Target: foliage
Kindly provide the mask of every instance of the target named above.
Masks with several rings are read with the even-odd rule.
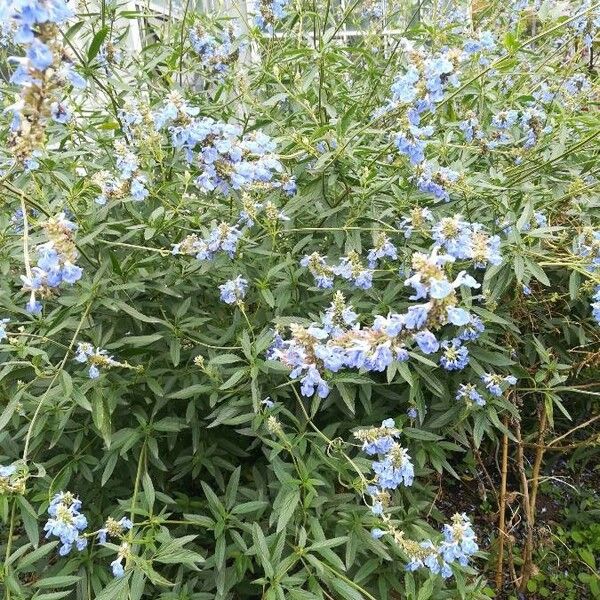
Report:
[[[1,4],[3,134],[0,227],[0,534],[4,598],[154,598],[377,599],[479,598],[548,588],[536,573],[537,495],[549,460],[558,450],[591,469],[597,464],[600,294],[600,231],[598,227],[598,7],[589,3],[401,3],[282,0],[256,3],[248,19],[198,15],[189,1],[175,17],[166,19],[116,3],[12,0]],[[555,533],[587,564],[573,563],[577,578],[593,592],[594,532],[587,526]],[[142,40],[130,29],[133,21],[141,23]]]

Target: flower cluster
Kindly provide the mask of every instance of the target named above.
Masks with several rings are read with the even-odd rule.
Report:
[[[44,144],[47,121],[51,118],[60,123],[66,123],[70,118],[70,112],[65,103],[60,100],[59,93],[68,84],[81,88],[85,86],[85,81],[74,69],[72,63],[65,59],[65,49],[62,45],[59,26],[73,14],[71,9],[64,0],[33,0],[26,2],[19,0],[8,0],[0,4],[0,22],[15,24],[14,42],[25,45],[25,57],[10,57],[11,61],[18,64],[9,81],[21,87],[20,99],[7,109],[13,116],[10,128],[10,142],[15,158],[31,170],[37,167],[37,160],[28,160]]]
[[[387,534],[391,535],[393,540],[409,557],[410,561],[406,566],[407,571],[414,571],[420,568],[428,568],[432,574],[437,574],[445,578],[452,576],[451,564],[458,562],[461,566],[466,566],[471,556],[479,550],[469,517],[463,514],[455,514],[450,524],[444,524],[443,531],[444,541],[436,546],[429,538],[419,543],[405,538],[404,532],[395,527],[391,522],[385,520],[386,530],[376,528],[372,530],[372,536],[377,540]]]
[[[372,285],[372,281],[373,271],[364,267],[359,254],[352,250],[347,256],[341,257],[338,264],[331,266],[327,265],[325,258],[316,252],[305,256],[300,260],[300,265],[308,268],[315,279],[317,287],[327,289],[333,287],[334,276],[338,276],[352,283],[356,288],[363,289],[369,289]],[[387,248],[373,249],[370,252],[369,262],[377,261],[376,254],[379,253],[383,256],[390,252],[393,247],[390,243]]]
[[[81,506],[81,501],[69,492],[60,492],[54,496],[50,503],[48,510],[49,519],[45,525],[46,537],[54,536],[59,538],[62,544],[59,550],[61,556],[67,555],[75,544],[77,550],[83,550],[87,545],[87,538],[80,534],[87,528],[87,518],[80,512]]]
[[[120,48],[114,44],[112,40],[108,39],[103,42],[96,57],[97,61],[107,74],[109,73],[112,67],[120,66],[123,60],[123,53]]]
[[[231,304],[241,303],[246,294],[248,284],[247,280],[238,275],[235,279],[227,281],[226,283],[219,286],[220,292],[220,298],[224,303]]]
[[[382,19],[384,15],[385,11],[385,4],[384,0],[366,0],[363,5],[361,9],[361,16],[366,19]]]
[[[23,495],[25,492],[26,476],[22,469],[19,469],[16,464],[5,466],[0,466],[0,496],[11,494]]]
[[[253,15],[253,19],[256,26],[262,31],[272,33],[278,21],[283,20],[286,16],[286,8],[291,0],[251,0],[248,5],[248,10],[249,14]]]
[[[463,133],[467,142],[475,141],[486,149],[494,149],[513,144],[526,150],[533,148],[542,136],[552,131],[552,126],[548,124],[548,117],[545,112],[533,106],[531,106],[520,111],[514,109],[504,110],[497,113],[491,119],[491,130],[486,137],[479,125],[479,121],[473,117],[466,121],[461,122],[459,126]],[[521,159],[520,154],[517,158],[518,163]]]
[[[458,338],[453,338],[452,340],[446,341],[442,341],[440,345],[442,349],[442,353],[439,361],[441,366],[448,371],[461,370],[465,368],[469,361],[469,355],[467,347],[463,345],[462,340]]]
[[[487,373],[480,377],[487,392],[493,396],[498,397],[502,396],[504,390],[508,386],[513,386],[517,383],[517,379],[511,375],[505,376]],[[463,401],[469,406],[475,405],[480,406],[486,405],[486,401],[484,397],[480,392],[475,384],[469,383],[465,384],[461,384],[458,389],[455,397],[457,401]]]
[[[464,41],[463,49],[465,53],[470,54],[488,53],[493,52],[496,48],[496,41],[493,34],[489,31],[478,32],[477,36]]]
[[[469,558],[478,550],[475,534],[468,518],[465,514],[456,514],[450,523],[443,526],[443,541],[436,546],[429,538],[420,543],[406,538],[404,532],[395,526],[386,511],[391,502],[391,492],[401,486],[412,486],[414,479],[414,468],[407,450],[396,441],[400,434],[393,419],[385,419],[380,426],[354,432],[354,437],[362,443],[362,449],[368,456],[378,456],[372,464],[372,469],[375,474],[373,483],[367,486],[367,491],[371,497],[371,511],[375,516],[380,517],[383,529],[377,528],[372,529],[372,536],[378,540],[388,533],[408,556],[410,560],[406,567],[410,572],[426,566],[432,573],[446,578],[452,575],[450,565],[456,562],[463,566],[467,566]]]
[[[236,62],[239,56],[239,49],[236,38],[238,37],[239,33],[233,25],[228,26],[214,35],[208,31],[199,23],[189,29],[189,39],[192,47],[199,57],[204,71],[211,74],[223,75],[229,70],[230,66]]]
[[[295,192],[295,184],[293,179],[283,173],[283,166],[275,154],[276,144],[269,136],[259,131],[245,134],[240,126],[216,121],[209,117],[195,118],[199,110],[188,106],[178,94],[172,92],[155,122],[158,131],[170,123],[169,129],[173,146],[184,151],[189,162],[195,159],[200,172],[195,181],[198,188],[206,192],[216,191],[226,196],[233,190],[242,190],[250,188],[263,189],[279,188],[290,194]]]
[[[410,239],[415,231],[424,232],[428,229],[429,223],[433,222],[434,218],[432,212],[427,208],[420,208],[419,206],[412,208],[408,216],[403,216],[397,225],[399,230],[403,232],[405,238]]]
[[[139,160],[135,153],[121,141],[116,141],[114,145],[116,158],[116,166],[119,171],[119,176],[115,177],[105,170],[95,174],[93,178],[94,183],[101,189],[101,193],[96,197],[95,202],[102,206],[106,204],[109,199],[121,199],[129,195],[133,200],[138,202],[142,201],[148,197],[149,193],[146,187],[147,179],[145,175],[140,172],[139,165]]]
[[[99,377],[100,373],[100,368],[110,368],[116,366],[125,366],[125,365],[116,361],[112,357],[108,355],[107,351],[99,348],[95,348],[89,343],[78,343],[75,360],[80,363],[89,365],[88,373],[89,379],[95,379]]]
[[[193,234],[188,236],[181,242],[174,245],[172,251],[173,255],[185,254],[190,255],[195,255],[196,259],[200,261],[212,260],[218,252],[224,252],[232,259],[235,255],[238,244],[243,232],[235,225],[232,226],[224,222],[212,227],[207,239],[200,239],[197,235]]]
[[[131,553],[129,542],[123,541],[120,546],[117,554],[117,558],[111,562],[111,566],[112,572],[114,577],[119,578],[124,576],[125,572],[125,568],[123,564],[123,560],[127,560]]]
[[[440,350],[440,342],[432,331],[449,324],[464,328],[474,325],[477,330],[483,327],[479,320],[473,320],[469,312],[458,305],[456,290],[461,286],[479,288],[477,281],[463,270],[453,280],[449,280],[445,271],[446,266],[456,260],[448,254],[440,254],[437,245],[429,255],[414,252],[410,274],[404,284],[413,288],[414,293],[409,300],[427,300],[423,303],[411,305],[404,314],[393,313],[386,316],[376,316],[371,327],[362,327],[355,321],[356,315],[352,311],[349,319],[338,318],[335,327],[331,326],[333,314],[344,315],[343,303],[338,296],[321,324],[314,324],[307,328],[294,324],[290,326],[291,336],[287,341],[277,335],[269,353],[269,357],[280,361],[291,369],[290,375],[292,379],[300,378],[302,395],[310,396],[316,391],[320,397],[327,397],[330,387],[323,377],[323,373],[328,371],[334,373],[346,368],[380,372],[385,370],[392,362],[409,360],[408,348],[414,343],[423,354],[432,354]],[[443,355],[439,362],[447,369],[462,369],[468,360],[468,352],[462,343],[464,338],[456,338],[442,344]]]
[[[439,546],[435,546],[429,539],[420,544],[427,556],[423,557],[419,554],[411,557],[411,562],[407,565],[407,569],[413,571],[419,568],[426,567],[434,574],[439,574],[445,578],[452,576],[450,564],[457,562],[462,566],[466,566],[470,557],[478,550],[475,533],[472,528],[469,518],[463,514],[455,514],[451,524],[445,524],[443,528],[444,541]]]
[[[73,284],[81,278],[83,269],[75,264],[78,254],[72,234],[77,230],[77,225],[68,220],[63,212],[54,217],[49,219],[42,226],[49,240],[48,242],[38,245],[36,251],[38,257],[37,264],[21,277],[24,290],[30,292],[30,297],[25,308],[30,312],[36,314],[40,313],[42,309],[41,303],[36,299],[38,295],[42,298],[50,297],[62,283]]]
[[[121,538],[125,532],[131,530],[133,523],[129,518],[123,517],[118,521],[109,516],[103,528],[98,531],[98,539],[101,544],[105,544],[107,540],[107,537],[117,538]]]
[[[386,234],[382,232],[378,232],[375,236],[374,247],[369,250],[367,257],[369,269],[375,269],[379,260],[386,257],[392,260],[397,260],[397,249]]]
[[[452,187],[459,179],[459,173],[447,167],[436,167],[432,162],[425,161],[416,168],[416,183],[418,188],[421,192],[433,195],[434,199],[438,201],[450,202],[450,192]]]
[[[479,392],[474,384],[461,384],[458,389],[456,395],[456,400],[464,400],[468,405],[472,405],[473,403],[478,406],[484,406],[486,402],[482,395]]]
[[[500,237],[496,235],[492,236],[488,235],[481,224],[464,221],[459,213],[451,217],[443,218],[431,228],[432,238],[451,256],[459,260],[471,260],[476,268],[485,268],[488,264],[497,265],[501,263],[502,259],[500,253]]]
[[[387,104],[375,112],[375,118],[401,107],[411,107],[419,114],[425,111],[435,111],[435,104],[443,99],[444,92],[448,86],[458,86],[458,68],[462,59],[462,51],[454,49],[432,54],[422,48],[415,47],[413,43],[403,38],[401,41],[408,63],[403,73],[397,75],[391,87],[391,97]]]
[[[335,274],[332,267],[327,264],[325,259],[319,253],[315,252],[309,255],[305,255],[300,261],[300,265],[309,269],[310,273],[314,277],[317,287],[324,289],[328,289],[333,287],[334,277]]]
[[[511,375],[505,376],[487,373],[481,376],[481,379],[489,393],[496,397],[500,397],[503,392],[503,386],[506,385],[514,386],[517,382],[517,378]]]
[[[260,214],[264,213],[267,221],[272,223],[290,221],[284,212],[278,209],[273,202],[269,201],[264,203],[255,201],[247,194],[242,194],[242,202],[243,206],[239,215],[238,226],[252,227]]]
[[[382,422],[381,426],[355,432],[354,436],[363,443],[363,451],[370,456],[378,455],[378,459],[372,463],[372,469],[375,474],[373,485],[368,486],[367,490],[372,498],[371,510],[376,516],[381,516],[389,503],[390,497],[390,490],[394,490],[402,485],[411,486],[414,479],[414,468],[407,450],[401,447],[395,440],[401,432],[395,427],[394,419],[387,419]]]

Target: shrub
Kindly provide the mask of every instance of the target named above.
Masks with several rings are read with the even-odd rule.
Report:
[[[165,20],[112,3],[8,0],[0,7],[4,59],[1,242],[0,494],[2,574],[5,598],[123,598],[408,599],[482,598],[506,591],[537,590],[533,549],[539,529],[536,507],[547,456],[586,448],[588,465],[596,463],[600,296],[597,178],[598,126],[595,46],[600,14],[591,3],[438,4],[401,9],[378,2],[333,3],[278,0],[253,4],[248,21],[196,14],[188,2],[179,17]],[[144,24],[141,48],[128,42],[133,19]]]

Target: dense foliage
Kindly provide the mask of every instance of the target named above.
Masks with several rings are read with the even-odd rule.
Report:
[[[261,0],[250,4],[248,16],[200,15],[188,1],[171,17],[105,0],[8,0],[0,3],[2,69],[0,263],[0,582],[6,599],[394,599],[530,597],[600,597],[597,563],[598,472],[600,273],[597,62],[600,9],[590,2],[389,3],[372,0]]]

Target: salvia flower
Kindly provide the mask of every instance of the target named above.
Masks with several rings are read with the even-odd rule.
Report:
[[[98,531],[98,540],[101,544],[105,544],[108,537],[116,538],[120,538],[133,527],[132,521],[127,517],[123,517],[118,521],[109,516],[103,528]]]
[[[243,298],[245,297],[248,285],[247,280],[238,275],[235,279],[227,281],[226,283],[219,286],[220,292],[220,300],[228,304],[233,304],[242,302]]]
[[[173,91],[169,96],[163,108],[155,117],[156,129],[160,130],[168,125],[172,144],[175,148],[183,151],[188,161],[199,169],[199,174],[195,179],[196,186],[205,193],[216,192],[222,195],[230,195],[233,191],[282,189],[291,195],[295,192],[295,186],[292,179],[286,175],[282,164],[275,153],[276,145],[273,139],[259,130],[244,134],[240,126],[216,121],[207,117],[196,117],[199,109],[187,105],[182,97]]]
[[[478,316],[471,314],[470,317],[469,322],[462,327],[459,332],[457,336],[460,340],[465,341],[472,341],[478,339],[485,330],[485,326],[482,320]]]
[[[394,490],[400,486],[411,486],[414,479],[414,468],[407,450],[400,446],[396,441],[401,432],[395,427],[394,419],[388,418],[383,421],[381,426],[360,430],[354,433],[354,437],[362,442],[362,449],[367,455],[379,457],[372,464],[372,469],[375,474],[374,484],[368,486],[367,491],[372,499],[371,511],[377,516],[382,516],[385,508],[389,505],[391,499],[389,490]]]
[[[339,291],[334,294],[334,299],[325,313],[322,319],[323,329],[333,338],[340,336],[344,333],[356,323],[358,316],[351,307],[346,304],[343,294]]]
[[[49,519],[45,525],[46,537],[54,536],[59,538],[62,544],[59,550],[59,554],[63,556],[69,553],[74,545],[79,550],[83,550],[87,545],[87,538],[81,534],[87,528],[87,518],[80,512],[81,506],[81,501],[69,492],[60,492],[55,495],[51,501],[48,510]]]
[[[100,368],[110,368],[114,366],[124,366],[123,364],[116,361],[112,357],[108,355],[107,351],[99,348],[95,348],[89,343],[82,343],[78,343],[75,360],[80,363],[89,365],[88,374],[90,379],[97,379],[100,374]]]
[[[463,400],[470,404],[475,404],[479,406],[484,406],[486,402],[482,395],[478,391],[474,384],[461,384],[458,389],[456,395],[456,400]]]
[[[249,14],[253,16],[254,23],[260,30],[268,33],[272,33],[277,23],[286,17],[286,8],[291,0],[250,0],[248,7]]]
[[[300,261],[300,265],[308,268],[315,280],[317,287],[325,289],[333,287],[334,277],[334,270],[326,263],[325,259],[319,253],[315,252],[309,255],[305,255]]]
[[[84,87],[85,81],[75,72],[62,43],[59,26],[73,15],[72,10],[64,0],[5,0],[0,5],[0,21],[15,27],[14,42],[25,45],[25,56],[13,56],[8,59],[17,65],[10,79],[11,83],[21,87],[20,99],[6,109],[13,117],[10,127],[9,142],[16,160],[28,170],[34,170],[36,166],[35,152],[44,145],[47,125],[50,118],[62,124],[69,120],[70,114],[61,101],[65,86]]]
[[[440,358],[440,365],[445,369],[449,371],[465,369],[469,361],[469,355],[467,347],[463,345],[461,339],[455,338],[449,341],[442,341],[440,345],[442,349],[442,354]]]
[[[365,268],[358,253],[352,250],[347,256],[341,258],[339,264],[331,268],[334,274],[352,282],[354,286],[360,289],[368,289],[372,287],[372,278],[373,274],[372,270]]]
[[[30,292],[30,297],[25,309],[35,314],[41,311],[41,304],[36,300],[37,296],[44,298],[52,296],[63,282],[70,285],[75,283],[82,277],[83,269],[75,264],[78,257],[74,236],[77,226],[66,218],[63,212],[54,217],[49,219],[41,226],[50,241],[36,246],[36,252],[38,256],[37,264],[25,275],[21,275],[24,291]]]
[[[0,496],[13,494],[22,495],[25,493],[27,476],[26,475],[26,471],[16,463],[5,466],[0,465]]]
[[[444,561],[449,564],[456,561],[462,566],[466,566],[470,557],[478,551],[478,547],[470,520],[465,514],[456,514],[453,518],[451,524],[445,524],[443,528],[444,540],[440,547],[440,554]]]
[[[235,225],[230,225],[222,221],[219,225],[214,225],[209,234],[205,239],[199,239],[197,235],[193,234],[187,237],[181,242],[173,246],[172,253],[174,255],[182,254],[195,255],[196,259],[200,261],[204,261],[213,260],[219,251],[225,253],[231,258],[234,258],[243,231]]]
[[[6,325],[10,320],[10,318],[4,318],[0,319],[0,342],[6,339],[7,339]]]
[[[512,375],[505,376],[488,373],[481,376],[481,379],[485,385],[486,389],[494,396],[499,397],[503,394],[503,387],[507,386],[514,386],[518,380]]]
[[[414,479],[414,468],[407,450],[403,448],[395,442],[390,449],[380,461],[373,462],[372,468],[376,476],[375,481],[377,486],[384,490],[395,489],[402,485],[405,486],[412,486]]]
[[[209,32],[202,24],[198,23],[191,28],[188,35],[192,47],[200,59],[201,65],[204,71],[216,75],[222,76],[229,71],[230,66],[237,61],[239,54],[239,48],[236,42],[239,33],[235,26],[229,25],[224,28],[213,33]]]
[[[369,429],[365,429],[355,432],[354,436],[363,443],[362,449],[367,455],[386,454],[391,450],[394,443],[394,439],[400,435],[400,431],[395,426],[394,419],[385,419],[382,423],[380,427],[374,427]]]
[[[418,167],[416,183],[420,191],[433,195],[434,199],[438,201],[450,202],[450,192],[453,186],[459,180],[459,173],[447,167],[434,167],[431,163],[425,162]]]
[[[124,559],[126,561],[131,553],[129,542],[123,541],[120,546],[117,554],[117,558],[111,562],[111,567],[114,578],[119,578],[124,576],[125,572],[125,567],[123,564]]]
[[[374,269],[377,265],[379,260],[385,257],[395,260],[397,257],[397,250],[386,234],[382,232],[378,232],[374,241],[374,247],[369,250],[367,257],[369,268]]]
[[[382,526],[372,531],[372,536],[376,539],[380,539],[387,535],[391,537],[394,543],[410,558],[405,570],[412,571],[422,568],[427,568],[431,573],[447,578],[452,575],[451,565],[455,563],[466,566],[469,560],[478,550],[475,534],[468,516],[461,514],[455,514],[450,523],[443,526],[443,541],[437,545],[429,539],[418,542],[407,538],[404,532],[395,526],[391,520],[387,519],[382,520]]]
[[[429,225],[434,219],[433,215],[428,208],[415,207],[411,210],[409,215],[402,217],[398,224],[398,228],[404,233],[405,238],[410,238],[415,230],[422,232],[428,229]]]

